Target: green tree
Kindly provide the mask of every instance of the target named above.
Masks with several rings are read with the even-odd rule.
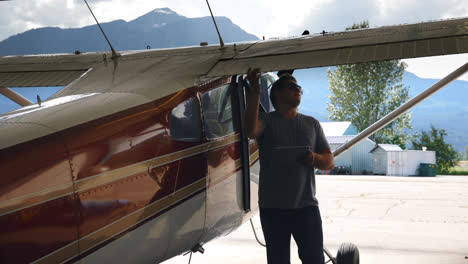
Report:
[[[374,62],[337,66],[335,70],[328,70],[329,87],[331,92],[329,96],[330,102],[326,105],[329,112],[329,119],[336,121],[351,121],[356,128],[360,132],[378,120],[398,107],[409,99],[409,88],[404,86],[403,81],[403,74],[407,66],[406,63],[398,60]],[[386,143],[397,144],[404,148],[406,144],[410,141],[411,135],[406,132],[412,129],[411,122],[411,113],[406,113],[378,132],[372,138],[378,143]],[[365,21],[359,24],[355,24],[346,30],[352,29],[365,28],[369,27],[369,23]]]
[[[464,160],[468,160],[468,145],[466,146],[465,147]]]
[[[444,129],[438,129],[431,125],[431,131],[421,131],[421,134],[412,140],[412,145],[414,149],[422,149],[422,147],[426,147],[428,151],[429,150],[436,151],[436,155],[437,173],[447,173],[450,168],[456,165],[459,160],[461,159],[461,155],[456,151],[454,149],[453,145],[445,143],[445,138],[444,138],[447,134]]]

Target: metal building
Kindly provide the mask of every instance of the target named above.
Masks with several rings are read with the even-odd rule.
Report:
[[[419,175],[418,171],[420,163],[427,163],[436,164],[436,155],[435,151],[413,150],[402,150],[398,145],[384,144],[377,144],[370,152],[372,155],[373,170],[374,174],[390,175],[395,176],[406,176]]]
[[[375,144],[372,140],[367,138],[350,149],[339,156],[334,160],[335,166],[340,166],[351,167],[352,174],[368,174],[372,172],[373,165],[372,160],[372,154],[369,152],[374,148]],[[332,152],[337,148],[342,145],[351,140],[355,136],[351,135],[346,135],[344,136],[326,136],[331,148]]]
[[[375,147],[375,143],[371,140],[367,138],[361,142],[342,154],[334,160],[335,167],[341,166],[350,167],[353,174],[367,174],[372,172],[372,156],[369,152]],[[331,150],[333,151],[353,138],[358,132],[351,122],[346,121],[342,122],[322,122],[320,123],[327,139],[330,145]]]

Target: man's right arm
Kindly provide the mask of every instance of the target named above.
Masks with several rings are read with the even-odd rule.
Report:
[[[244,124],[247,136],[254,139],[258,138],[263,132],[263,126],[262,122],[258,119],[259,113],[259,107],[261,92],[261,88],[259,84],[260,69],[257,68],[252,70],[249,68],[247,75],[251,88],[247,96],[247,107],[244,120],[245,124]]]

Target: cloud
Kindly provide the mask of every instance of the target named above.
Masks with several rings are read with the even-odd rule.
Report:
[[[291,28],[296,27],[306,19],[310,8],[316,8],[332,0],[291,0],[287,2],[280,0],[251,0],[235,1],[222,0],[210,2],[215,16],[227,16],[236,24],[248,32],[258,36],[275,37],[287,36],[292,34]],[[49,26],[68,27],[81,27],[87,25],[94,24],[94,21],[82,0],[36,0],[18,1],[0,2],[0,41],[14,34],[20,33],[33,28]],[[168,7],[180,14],[189,17],[210,16],[209,11],[205,1],[165,0],[156,0],[152,1],[142,0],[101,0],[97,1],[87,0],[100,22],[106,22],[118,19],[132,20],[156,8]]]
[[[354,23],[358,23],[364,20],[370,20],[370,19],[374,12],[379,12],[377,2],[372,0],[350,1],[340,1],[334,0],[334,1],[323,3],[315,8],[310,9],[303,23],[294,28],[294,30],[297,34],[301,33],[304,29],[308,29],[312,33],[317,33],[323,30],[330,32],[331,31],[343,31],[346,27],[350,26]]]
[[[311,33],[321,32],[322,30],[331,31],[342,31],[353,24],[364,20],[368,20],[371,27],[377,27],[387,25],[393,25],[451,18],[468,16],[468,5],[466,5],[466,0],[449,0],[445,1],[435,0],[428,0],[424,1],[416,0],[381,0],[375,1],[369,0],[351,1],[333,0],[333,1],[321,3],[317,8],[310,8],[306,19],[299,26],[292,30],[297,35],[305,29],[309,29]],[[468,61],[468,54],[432,57],[405,60],[408,65],[407,71],[411,72],[422,78],[430,78],[439,79],[444,77],[454,70]],[[464,74],[460,79],[464,80],[468,80],[468,74]]]
[[[232,4],[222,7],[219,14],[231,18],[233,22],[237,24],[247,31],[260,37],[264,36],[268,39],[274,37],[284,37],[294,35],[298,35],[296,28],[303,24],[307,18],[310,10],[316,10],[332,0],[291,0],[287,1],[281,0],[245,0],[240,2],[234,1],[228,1]]]
[[[413,23],[430,20],[435,20],[458,17],[468,16],[468,7],[465,0],[447,0],[443,1],[439,0],[428,0],[424,1],[414,0],[398,0],[388,1],[380,0],[382,12],[381,16],[375,18],[378,23]]]
[[[468,16],[468,6],[465,0],[428,0],[424,1],[416,0],[278,0],[245,0],[240,1],[220,0],[210,2],[215,16],[227,16],[235,23],[245,30],[258,36],[275,37],[281,37],[300,34],[304,29],[308,29],[313,33],[324,31],[341,31],[352,24],[366,19],[370,21],[371,26],[380,26],[392,24],[411,23],[430,20],[436,20],[444,18]],[[36,27],[48,26],[79,27],[95,23],[82,0],[22,0],[20,1],[0,1],[0,40],[17,33]],[[205,1],[167,0],[88,0],[100,22],[106,22],[118,19],[131,20],[156,8],[168,7],[182,15],[190,17],[208,16],[209,12]]]
[[[20,33],[30,29],[49,26],[68,27],[76,27],[86,23],[90,24],[92,20],[89,16],[89,12],[86,8],[86,6],[76,4],[74,1],[59,1],[61,0],[37,1],[26,0],[24,1],[16,1],[0,2],[0,40],[3,40],[11,35]]]
[[[306,19],[294,30],[301,33],[303,29],[308,29],[312,32],[319,32],[323,30],[330,31],[342,31],[353,24],[364,20],[368,20],[371,27],[375,27],[408,23],[414,23],[432,20],[437,20],[454,17],[461,17],[468,16],[468,6],[465,0],[449,0],[445,1],[435,0],[428,0],[424,1],[416,0],[361,0],[357,1],[341,0],[334,0],[329,2],[323,3],[317,8],[310,8]]]
[[[52,26],[65,28],[78,27],[94,24],[95,22],[85,3],[80,0],[69,0],[65,1],[61,0],[25,0],[21,1],[0,1],[0,41],[12,35],[20,33],[35,28]],[[136,0],[132,1],[114,0],[87,0],[97,18],[101,23],[119,19],[129,20],[134,19],[150,11],[155,8],[164,6],[164,1],[154,1]]]

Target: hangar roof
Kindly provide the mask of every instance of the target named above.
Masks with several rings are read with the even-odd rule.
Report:
[[[369,152],[372,152],[379,148],[380,148],[385,151],[399,151],[403,150],[397,145],[391,144],[378,144]]]
[[[357,129],[353,126],[351,122],[347,121],[343,121],[345,122],[320,122],[321,125],[323,129],[325,136],[329,137],[330,136],[342,136],[353,135],[357,135],[358,133]]]

